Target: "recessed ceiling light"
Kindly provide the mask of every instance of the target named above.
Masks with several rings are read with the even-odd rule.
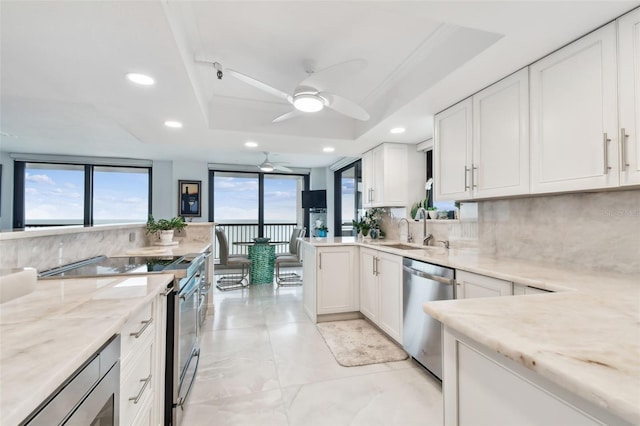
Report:
[[[252,148],[254,148],[258,146],[258,143],[253,141],[248,141],[243,144],[247,147]]]
[[[128,80],[129,80],[134,83],[147,86],[155,84],[155,80],[151,77],[147,75],[136,73],[128,73],[126,76]]]
[[[183,126],[183,124],[181,122],[170,120],[164,122],[164,125],[171,128],[182,128]]]
[[[331,147],[325,147],[324,146],[323,151],[328,153],[329,152],[334,152],[335,150],[335,148]]]
[[[397,127],[390,130],[390,133],[395,134],[399,134],[404,133],[406,129],[402,127]]]

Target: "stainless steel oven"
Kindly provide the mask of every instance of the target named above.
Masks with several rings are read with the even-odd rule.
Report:
[[[119,363],[120,349],[120,336],[116,335],[98,351],[56,391],[20,425],[39,426],[61,425],[74,426],[119,426],[119,409],[120,367]]]
[[[200,296],[207,290],[206,265],[208,259],[206,254],[192,254],[179,257],[134,257],[108,258],[103,256],[41,272],[40,278],[73,278],[110,275],[131,274],[174,273],[173,291],[167,295],[167,312],[165,386],[165,402],[164,425],[179,426],[184,405],[194,380],[199,362],[199,350],[198,343],[199,329],[203,315],[202,310],[206,305],[206,297]]]

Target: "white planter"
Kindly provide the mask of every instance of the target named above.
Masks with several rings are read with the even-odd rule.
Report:
[[[431,219],[436,219],[437,217],[437,211],[435,210],[429,210],[428,212],[430,220]]]
[[[174,231],[175,230],[161,230],[163,231],[159,231],[159,237],[161,242],[164,243],[169,243],[173,241]]]

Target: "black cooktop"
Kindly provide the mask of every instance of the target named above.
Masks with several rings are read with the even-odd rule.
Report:
[[[176,256],[148,257],[116,257],[110,258],[102,256],[68,265],[40,272],[40,277],[54,277],[58,278],[63,277],[92,277],[104,275],[129,274],[145,274],[162,271],[188,268],[190,264],[189,260]]]

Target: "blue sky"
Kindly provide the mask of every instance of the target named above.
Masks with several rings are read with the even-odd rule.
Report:
[[[84,207],[84,171],[82,167],[74,170],[66,170],[58,168],[47,169],[39,168],[27,168],[25,175],[25,214],[27,222],[33,221],[44,222],[59,221],[63,223],[73,220],[79,223],[83,223]],[[94,219],[97,224],[104,220],[117,221],[146,221],[148,206],[148,175],[144,173],[125,173],[101,172],[97,167],[94,176]]]
[[[214,182],[214,220],[228,223],[252,221],[258,222],[258,180],[257,175],[245,177],[235,177],[216,175]],[[297,215],[297,180],[290,177],[280,178],[270,176],[265,178],[265,222],[278,222],[295,223]]]

